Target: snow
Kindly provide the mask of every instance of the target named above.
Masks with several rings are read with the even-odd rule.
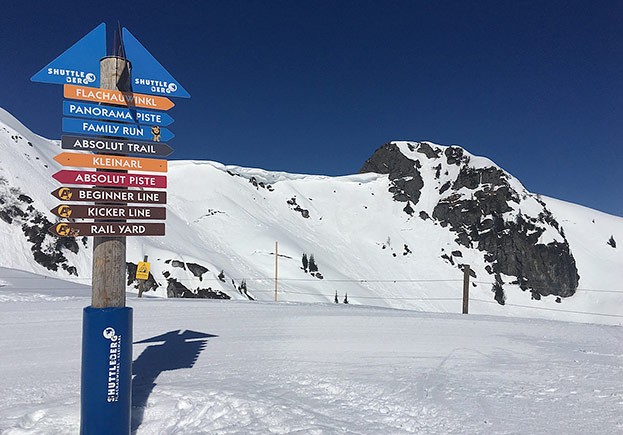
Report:
[[[520,433],[611,434],[623,431],[623,391],[615,380],[623,376],[622,327],[476,315],[438,314],[353,305],[137,298],[130,295],[127,303],[134,308],[134,362],[141,372],[135,380],[134,403],[133,422],[137,434],[433,434]],[[74,434],[79,430],[81,311],[89,302],[89,288],[9,269],[0,269],[0,334],[3,356],[0,360],[0,434]]]
[[[493,276],[487,273],[484,252],[458,245],[455,241],[456,235],[433,220],[420,219],[419,214],[423,210],[430,216],[440,197],[438,188],[454,176],[460,167],[452,164],[435,179],[435,167],[441,159],[429,159],[413,149],[415,142],[396,142],[406,156],[420,161],[425,183],[412,217],[403,212],[404,204],[392,200],[387,175],[366,174],[332,177],[276,172],[205,161],[169,161],[166,237],[135,237],[128,240],[127,261],[136,263],[148,255],[152,273],[161,286],[149,295],[167,297],[165,272],[191,289],[211,287],[237,300],[247,299],[237,289],[245,280],[250,295],[258,301],[270,301],[274,298],[275,242],[279,243],[279,301],[331,303],[337,291],[340,301],[347,293],[351,304],[431,312],[460,313],[463,275],[459,265],[468,263],[477,276],[470,288],[470,313],[543,318],[620,325],[623,320],[619,308],[623,302],[623,290],[618,272],[623,266],[623,248],[614,249],[606,243],[610,236],[623,243],[623,218],[608,215],[569,203],[535,195],[526,191],[518,180],[509,174],[509,182],[522,196],[521,203],[508,216],[513,219],[520,212],[535,216],[543,207],[537,200],[546,202],[564,231],[579,269],[580,281],[578,293],[558,303],[555,297],[544,297],[538,301],[515,285],[504,284],[507,305],[501,306],[492,299]],[[32,206],[56,220],[48,210],[60,203],[49,193],[60,186],[51,177],[60,167],[52,158],[60,152],[58,141],[50,141],[31,132],[7,112],[0,110],[0,176],[7,180],[0,189],[19,189],[34,199]],[[87,285],[91,282],[91,241],[77,254],[64,252],[71,264],[76,266],[78,277],[48,270],[33,261],[31,247],[18,227],[0,220],[0,238],[3,243],[0,265]],[[314,254],[324,279],[315,278],[301,269],[302,253]],[[209,269],[200,279],[185,268],[171,266],[174,260],[199,264]],[[464,153],[474,168],[483,168],[495,164],[488,159]],[[540,242],[561,241],[561,234],[547,225]],[[451,264],[441,257],[457,251],[462,255]],[[297,205],[309,212],[308,219],[287,202],[294,198]],[[427,143],[443,151],[448,147]],[[223,271],[224,282],[217,277]]]

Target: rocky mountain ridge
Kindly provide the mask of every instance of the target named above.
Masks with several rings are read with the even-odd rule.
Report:
[[[153,265],[145,293],[165,297],[206,297],[222,299],[273,300],[275,288],[275,241],[279,241],[279,300],[294,302],[333,302],[337,293],[341,302],[347,294],[350,303],[433,311],[460,312],[463,263],[471,266],[472,312],[574,319],[572,312],[611,312],[621,296],[617,292],[594,295],[589,289],[616,289],[623,256],[616,244],[623,236],[623,219],[528,192],[517,179],[486,158],[474,156],[457,146],[401,141],[384,144],[364,164],[360,174],[334,177],[282,173],[204,161],[169,161],[166,236],[128,239],[128,291],[135,292],[138,287],[133,271],[146,254]],[[1,259],[4,266],[90,284],[92,242],[88,239],[59,239],[45,232],[45,227],[57,219],[48,211],[59,202],[49,194],[60,186],[50,176],[60,168],[53,158],[60,151],[59,144],[32,133],[8,113],[0,110],[0,237],[6,249]],[[312,273],[302,264],[302,257],[314,255],[317,269]],[[577,315],[578,320],[602,319],[594,316]]]

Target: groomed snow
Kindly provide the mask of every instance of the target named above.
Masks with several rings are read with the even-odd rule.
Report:
[[[623,374],[623,331],[621,327],[475,315],[435,314],[351,305],[139,298],[130,295],[127,303],[134,308],[134,361],[141,370],[135,388],[135,403],[145,405],[133,409],[136,434],[538,434],[614,434],[623,432],[623,390],[619,381]],[[0,268],[0,341],[3,347],[0,362],[0,434],[74,434],[79,431],[81,310],[90,303],[88,287]],[[136,343],[167,334],[167,342]]]

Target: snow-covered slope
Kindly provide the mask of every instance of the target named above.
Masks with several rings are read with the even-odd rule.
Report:
[[[141,299],[131,296],[128,301],[134,310],[134,368],[132,420],[136,435],[169,434],[377,434],[583,434],[608,435],[623,432],[621,377],[623,331],[621,327],[459,314],[436,314],[351,305],[274,303],[270,302]],[[0,361],[0,433],[7,435],[39,435],[76,434],[79,427],[80,397],[80,337],[82,308],[89,304],[88,289],[73,285],[70,289],[60,281],[37,279],[35,275],[0,268],[0,339],[2,354]]]
[[[278,300],[297,302],[333,302],[336,292],[340,302],[347,296],[350,303],[417,310],[458,313],[461,309],[463,278],[462,264],[469,264],[472,271],[470,312],[620,324],[623,292],[615,273],[623,268],[623,249],[609,245],[608,240],[623,241],[623,219],[527,192],[519,181],[485,158],[473,156],[458,147],[446,147],[425,142],[396,142],[382,147],[363,167],[370,172],[341,177],[287,174],[200,161],[170,161],[166,237],[131,238],[128,243],[129,270],[147,254],[152,266],[151,295],[208,296],[237,299],[274,300],[275,244],[278,240]],[[2,255],[3,266],[90,283],[91,247],[87,238],[62,243],[41,231],[23,229],[24,225],[42,229],[48,223],[39,218],[37,227],[33,221],[33,209],[52,222],[54,218],[47,210],[58,203],[49,193],[59,186],[50,176],[60,168],[51,158],[59,151],[57,142],[38,137],[5,112],[0,112],[0,181],[7,204],[14,205],[12,218],[0,220],[0,236],[7,249]],[[314,257],[318,272],[304,271],[302,256]],[[26,238],[31,232],[40,236],[36,244]],[[60,263],[57,272],[47,268]]]

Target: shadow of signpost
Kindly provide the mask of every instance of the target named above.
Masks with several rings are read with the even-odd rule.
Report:
[[[199,355],[206,347],[208,338],[217,337],[216,335],[187,330],[182,333],[179,329],[164,334],[136,342],[135,344],[154,343],[146,348],[133,362],[132,399],[132,434],[136,431],[143,421],[144,412],[148,399],[156,384],[156,379],[162,372],[193,367]]]

